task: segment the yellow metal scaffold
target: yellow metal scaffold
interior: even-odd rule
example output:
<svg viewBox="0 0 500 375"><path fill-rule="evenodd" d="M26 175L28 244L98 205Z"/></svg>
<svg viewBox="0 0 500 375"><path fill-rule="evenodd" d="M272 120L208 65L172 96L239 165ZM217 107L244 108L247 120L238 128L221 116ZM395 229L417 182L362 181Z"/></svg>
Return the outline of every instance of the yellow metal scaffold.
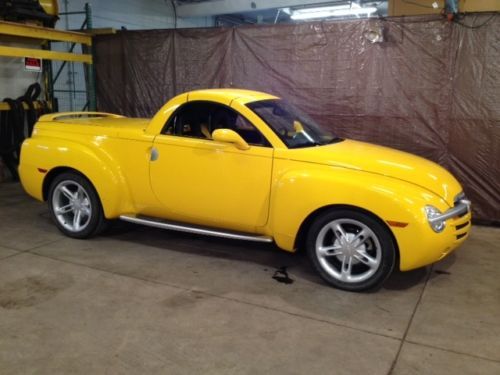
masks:
<svg viewBox="0 0 500 375"><path fill-rule="evenodd" d="M0 35L6 35L24 38L37 39L47 41L57 41L68 42L90 46L92 43L91 35L70 31L63 31L42 27L3 21L0 21ZM50 60L54 60L80 62L92 64L92 54L81 54L65 52L53 51L41 49L23 48L0 45L0 56L19 57L29 57Z"/></svg>
<svg viewBox="0 0 500 375"><path fill-rule="evenodd" d="M62 69L67 62L72 62L83 63L86 69L87 91L88 102L86 107L90 109L95 109L95 87L93 67L92 48L92 36L90 33L60 30L28 24L0 21L0 56L26 58L33 58L42 59L44 63L43 75L45 94L45 98L48 104L50 110L57 110L57 106L54 103L54 91L53 86L60 74ZM85 14L85 20L81 28L88 31L92 29L90 4L85 4L85 12L72 12ZM51 42L64 42L71 43L71 47L69 51L55 51L50 49ZM28 48L17 45L15 47L7 44L13 42L19 43L28 42L32 45L35 41L40 41L41 48ZM65 62L53 78L52 74L52 60ZM0 103L0 110L9 110L10 108L7 103ZM77 53L73 52L76 45L81 45L83 53ZM40 103L34 103L36 108Z"/></svg>

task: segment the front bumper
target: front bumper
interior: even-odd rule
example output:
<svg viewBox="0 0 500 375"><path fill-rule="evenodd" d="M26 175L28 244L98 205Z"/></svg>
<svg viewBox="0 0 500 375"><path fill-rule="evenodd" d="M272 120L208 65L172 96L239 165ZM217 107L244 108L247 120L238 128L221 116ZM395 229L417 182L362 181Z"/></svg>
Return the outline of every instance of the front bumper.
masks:
<svg viewBox="0 0 500 375"><path fill-rule="evenodd" d="M451 218L459 217L465 214L470 211L471 202L465 199L462 199L456 203L454 207L451 208L445 212L440 215L437 215L433 217L428 219L430 223L440 222L445 221Z"/></svg>
<svg viewBox="0 0 500 375"><path fill-rule="evenodd" d="M470 202L464 199L455 202L455 206L431 220L443 220L447 223L445 229L439 233L434 232L429 223L427 218L423 218L415 223L411 224L406 228L401 229L394 233L399 246L400 254L400 270L405 271L422 267L436 262L442 259L462 244L467 238L470 232L471 226L471 217Z"/></svg>

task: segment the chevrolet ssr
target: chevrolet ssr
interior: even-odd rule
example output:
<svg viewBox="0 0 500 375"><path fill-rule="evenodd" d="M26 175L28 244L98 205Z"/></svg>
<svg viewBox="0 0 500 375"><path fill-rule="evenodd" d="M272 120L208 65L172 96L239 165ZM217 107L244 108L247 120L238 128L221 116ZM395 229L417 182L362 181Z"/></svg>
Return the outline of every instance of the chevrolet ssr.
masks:
<svg viewBox="0 0 500 375"><path fill-rule="evenodd" d="M41 201L47 201L54 222L63 233L73 238L87 238L100 232L109 220L116 219L167 229L253 241L273 242L286 252L304 248L320 276L331 285L344 290L359 291L379 287L397 266L402 272L437 262L467 239L471 224L470 204L456 179L442 167L414 155L375 145L339 138L292 105L272 95L247 90L213 89L188 92L171 99L152 119L133 119L113 114L94 112L57 113L41 116L31 137L23 143L20 167L21 181L27 193Z"/></svg>

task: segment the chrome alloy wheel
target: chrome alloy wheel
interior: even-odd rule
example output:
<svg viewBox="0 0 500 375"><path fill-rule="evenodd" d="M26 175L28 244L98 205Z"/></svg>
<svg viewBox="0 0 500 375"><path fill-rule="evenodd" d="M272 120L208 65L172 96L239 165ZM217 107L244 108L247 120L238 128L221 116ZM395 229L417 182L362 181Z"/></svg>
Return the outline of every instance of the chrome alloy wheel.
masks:
<svg viewBox="0 0 500 375"><path fill-rule="evenodd" d="M91 219L92 211L91 203L87 192L79 183L69 180L64 180L57 185L53 191L52 200L52 210L59 223L67 230L71 232L79 232L83 230L88 226Z"/></svg>
<svg viewBox="0 0 500 375"><path fill-rule="evenodd" d="M342 282L349 283L356 283L364 281L373 276L380 266L381 262L382 254L380 242L374 232L366 225L359 221L351 219L336 219L326 224L319 232L316 238L315 248L317 257L320 264L324 271L334 278Z"/></svg>

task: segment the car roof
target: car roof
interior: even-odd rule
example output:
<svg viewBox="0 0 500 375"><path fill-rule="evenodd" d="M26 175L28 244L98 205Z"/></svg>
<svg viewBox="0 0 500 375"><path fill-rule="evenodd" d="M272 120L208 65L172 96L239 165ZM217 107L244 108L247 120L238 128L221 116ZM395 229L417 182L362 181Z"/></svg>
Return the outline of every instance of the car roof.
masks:
<svg viewBox="0 0 500 375"><path fill-rule="evenodd" d="M219 89L207 89L191 91L187 93L189 99L189 95L194 93L204 95L202 94L206 94L212 96L219 96L223 99L230 100L241 99L245 102L251 102L255 101L273 99L279 98L273 95L262 92L250 90L241 89L225 88Z"/></svg>

